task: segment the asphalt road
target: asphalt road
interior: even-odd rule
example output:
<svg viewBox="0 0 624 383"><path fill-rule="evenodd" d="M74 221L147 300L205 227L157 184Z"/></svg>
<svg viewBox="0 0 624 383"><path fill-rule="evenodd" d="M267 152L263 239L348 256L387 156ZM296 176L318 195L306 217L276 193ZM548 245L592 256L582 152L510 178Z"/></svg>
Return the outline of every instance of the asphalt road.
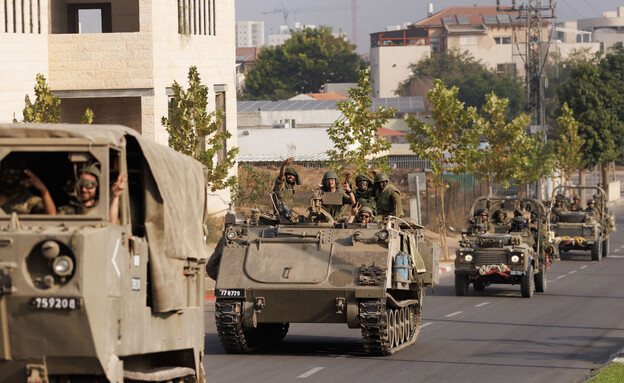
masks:
<svg viewBox="0 0 624 383"><path fill-rule="evenodd" d="M544 293L536 293L532 299L521 298L519 286L499 285L488 286L484 292L476 292L471 288L468 297L455 297L452 272L443 275L434 293L429 293L424 309L421 332L415 344L389 357L369 357L364 354L359 331L343 325L293 324L281 345L249 355L227 355L221 349L214 323L214 302L207 302L206 321L205 368L208 382L251 382L255 383L304 381L313 382L528 382L578 382L587 377L592 368L598 367L612 354L624 346L624 234L624 203L612 209L618 218L619 231L611 235L611 255L600 262L592 262L588 253L570 252L548 270L548 290Z"/></svg>

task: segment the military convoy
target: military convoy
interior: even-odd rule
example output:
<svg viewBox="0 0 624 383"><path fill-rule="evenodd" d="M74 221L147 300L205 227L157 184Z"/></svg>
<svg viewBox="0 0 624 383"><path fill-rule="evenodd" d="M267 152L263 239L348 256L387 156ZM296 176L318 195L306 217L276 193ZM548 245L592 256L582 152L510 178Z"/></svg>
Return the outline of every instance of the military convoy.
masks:
<svg viewBox="0 0 624 383"><path fill-rule="evenodd" d="M276 214L262 214L255 210L249 219L232 212L228 213L222 240L217 253L212 257L220 257L216 287L215 317L218 334L223 347L228 353L246 353L264 345L281 341L286 334L290 323L345 323L350 328L361 329L365 351L371 355L389 355L415 342L420 328L425 289L438 281L437 253L431 244L424 243L419 233L422 227L408 220L389 216L383 222L363 223L344 223L336 221L321 208L323 204L333 204L331 192L313 196L307 213L298 215L282 204L275 207Z"/></svg>
<svg viewBox="0 0 624 383"><path fill-rule="evenodd" d="M204 275L207 256L203 229L206 207L206 182L202 165L188 157L144 139L132 129L112 126L0 124L0 158L3 162L17 156L46 185L57 206L71 203L80 169L96 165L99 175L98 203L81 214L59 215L6 213L0 208L0 382L148 381L205 382L202 364L204 340ZM120 197L118 223L110 223L110 184L121 174L128 174L128 184Z"/></svg>
<svg viewBox="0 0 624 383"><path fill-rule="evenodd" d="M599 262L603 257L607 257L609 252L609 233L615 230L615 217L609 213L606 193L602 188L595 186L582 186L558 186L553 192L553 201L562 200L563 208L560 212L555 209L555 203L551 207L552 224L551 226L554 233L554 240L561 252L566 252L573 250L590 251L591 259ZM593 193L594 202L597 206L591 211L571 211L567 208L568 200L568 195L580 197L588 192Z"/></svg>
<svg viewBox="0 0 624 383"><path fill-rule="evenodd" d="M549 217L542 203L532 198L520 197L480 197L471 205L470 214L473 219L470 231L465 233L456 254L455 265L455 291L457 296L467 296L471 283L476 291L483 291L489 284L520 284L522 297L531 298L535 292L545 292L547 288L547 272L555 250L548 240ZM493 224L491 215L486 221L475 215L475 210L509 212L515 215L513 219L503 224Z"/></svg>

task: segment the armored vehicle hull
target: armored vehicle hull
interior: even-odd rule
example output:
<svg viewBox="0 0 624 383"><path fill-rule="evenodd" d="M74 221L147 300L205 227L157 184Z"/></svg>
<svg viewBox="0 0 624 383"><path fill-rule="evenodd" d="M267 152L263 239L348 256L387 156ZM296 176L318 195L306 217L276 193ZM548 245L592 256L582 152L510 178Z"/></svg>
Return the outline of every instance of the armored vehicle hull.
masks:
<svg viewBox="0 0 624 383"><path fill-rule="evenodd" d="M286 335L289 323L345 323L350 328L361 328L365 351L372 355L388 355L413 343L418 335L425 288L432 285L437 277L437 257L431 247L419 244L417 231L395 219L388 219L385 223L359 224L255 224L231 215L224 231L223 248L216 286L216 311L215 318L220 339L225 351L233 353L244 353L271 342L278 342Z"/></svg>
<svg viewBox="0 0 624 383"><path fill-rule="evenodd" d="M206 247L202 242L205 189L203 169L199 163L159 145L145 141L132 130L120 127L97 126L17 125L0 125L2 167L9 156L20 156L31 171L39 175L58 206L67 203L66 184L73 182L86 163L97 164L100 188L96 206L71 214L29 214L0 210L0 382L42 382L205 381L202 366L204 335L204 283ZM128 174L128 184L120 197L117 221L113 223L108 185L120 175ZM170 206L176 203L186 219L184 223L165 208L165 202Z"/></svg>

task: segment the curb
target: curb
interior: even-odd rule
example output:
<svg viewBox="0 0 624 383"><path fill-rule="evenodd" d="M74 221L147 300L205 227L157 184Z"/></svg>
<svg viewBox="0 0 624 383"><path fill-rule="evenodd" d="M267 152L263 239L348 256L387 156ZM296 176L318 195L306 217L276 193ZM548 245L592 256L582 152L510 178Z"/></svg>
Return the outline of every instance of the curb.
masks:
<svg viewBox="0 0 624 383"><path fill-rule="evenodd" d="M449 272L453 270L453 267L450 265L446 266L443 266L439 267L439 271L441 274L444 273Z"/></svg>

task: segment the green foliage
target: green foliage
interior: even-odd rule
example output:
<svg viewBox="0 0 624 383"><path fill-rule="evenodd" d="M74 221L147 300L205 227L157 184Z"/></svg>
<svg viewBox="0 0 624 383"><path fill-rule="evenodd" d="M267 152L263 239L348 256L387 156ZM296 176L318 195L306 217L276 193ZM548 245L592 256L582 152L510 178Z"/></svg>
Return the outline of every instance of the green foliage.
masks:
<svg viewBox="0 0 624 383"><path fill-rule="evenodd" d="M406 80L401 83L395 93L404 96L419 95L412 89L419 79L441 79L450 87L456 86L459 90L458 95L459 101L464 102L466 106L473 106L480 109L485 102L485 97L488 93L493 92L509 100L508 114L512 118L520 114L523 107L523 93L521 85L511 76L500 76L489 69L482 62L477 60L467 51L461 52L455 48L444 52L435 52L429 57L424 58L417 63L410 65L410 70L413 74Z"/></svg>
<svg viewBox="0 0 624 383"><path fill-rule="evenodd" d="M93 122L94 116L94 112L89 108L87 108L81 119L81 123L84 124L92 124Z"/></svg>
<svg viewBox="0 0 624 383"><path fill-rule="evenodd" d="M224 148L224 143L231 137L231 133L224 129L220 129L223 121L223 110L207 113L208 97L208 88L202 86L199 74L196 67L191 66L188 75L189 87L186 92L175 80L172 86L174 96L169 107L169 118L163 116L161 120L169 135L169 146L177 151L195 158L207 167L207 177L212 191L221 190L236 184L236 176L227 177L229 170L234 166L238 148L234 147L227 150L223 158L217 160L217 153Z"/></svg>
<svg viewBox="0 0 624 383"><path fill-rule="evenodd" d="M561 114L557 119L556 136L556 160L558 168L561 170L566 180L570 180L572 173L584 167L582 153L583 140L578 133L578 122L574 119L572 110L564 103Z"/></svg>
<svg viewBox="0 0 624 383"><path fill-rule="evenodd" d="M23 111L24 122L45 123L56 123L60 120L61 106L60 108L61 100L52 94L44 76L40 72L36 76L36 84L34 88L35 96L35 100L33 104L27 94L25 97L25 107Z"/></svg>
<svg viewBox="0 0 624 383"><path fill-rule="evenodd" d="M300 93L310 93L319 92L323 84L329 82L355 82L357 78L357 70L362 66L360 57L354 52L355 46L339 38L333 37L331 27L322 27L315 29L307 29L292 33L292 37L280 46L263 48L257 58L255 66L246 73L244 89L241 95L244 100L272 100L285 99Z"/></svg>
<svg viewBox="0 0 624 383"><path fill-rule="evenodd" d="M386 109L379 106L376 111L371 111L372 103L371 95L372 91L370 69L359 71L358 86L349 90L350 100L337 102L338 110L342 113L342 117L335 121L333 125L327 129L328 136L334 145L334 149L328 150L327 153L332 161L332 166L338 173L342 173L347 166L355 166L358 173L366 173L368 168L367 161L373 162L373 166L382 171L389 171L386 158L380 159L374 156L390 149L391 144L382 137L375 135L376 131L386 123L395 113L394 108Z"/></svg>
<svg viewBox="0 0 624 383"><path fill-rule="evenodd" d="M618 383L624 381L624 363L611 363L607 365L598 372L592 379L587 382L592 383Z"/></svg>
<svg viewBox="0 0 624 383"><path fill-rule="evenodd" d="M272 179L270 174L266 171L258 170L248 164L242 164L239 166L238 177L238 182L233 189L233 201L236 207L245 206L253 206L263 199L268 199L266 198L271 189L271 183Z"/></svg>
<svg viewBox="0 0 624 383"><path fill-rule="evenodd" d="M412 132L406 136L410 145L410 149L421 158L429 160L432 168L435 182L439 185L444 184L443 175L445 170L452 171L459 171L462 161L466 157L464 153L466 147L478 145L478 136L474 134L472 130L468 129L470 122L475 118L476 112L474 107L464 108L464 103L458 100L457 96L459 91L457 87L447 89L444 81L437 79L434 84L434 88L426 96L433 106L432 116L434 124L426 124L410 116L406 121Z"/></svg>

